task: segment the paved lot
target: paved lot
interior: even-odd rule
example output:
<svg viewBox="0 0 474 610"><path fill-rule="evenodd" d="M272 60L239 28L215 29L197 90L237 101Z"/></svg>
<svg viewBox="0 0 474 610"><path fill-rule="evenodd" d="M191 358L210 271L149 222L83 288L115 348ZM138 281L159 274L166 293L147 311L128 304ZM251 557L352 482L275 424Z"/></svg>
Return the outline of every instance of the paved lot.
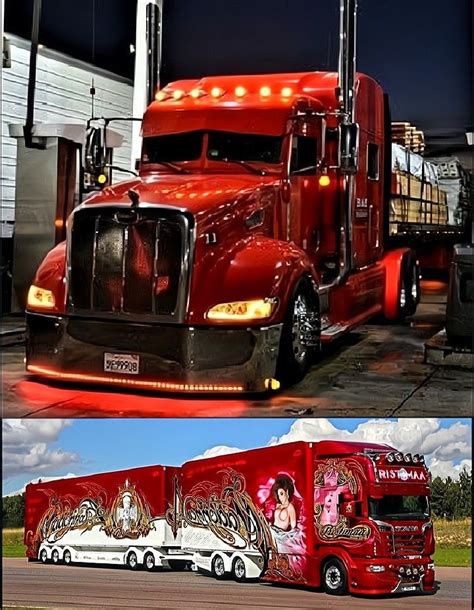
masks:
<svg viewBox="0 0 474 610"><path fill-rule="evenodd" d="M107 417L191 417L342 416L472 416L472 371L424 364L424 342L444 326L446 286L436 282L424 282L422 302L414 319L398 325L372 324L366 325L325 349L321 357L304 380L297 385L269 396L221 396L197 397L146 393L84 386L47 383L24 374L23 349L20 345L3 348L3 417Z"/></svg>
<svg viewBox="0 0 474 610"><path fill-rule="evenodd" d="M260 583L236 583L232 581L217 581L210 577L189 572L173 572L166 570L152 574L140 571L134 572L119 568L58 566L29 563L23 558L5 558L3 562L3 608L22 606L40 608L141 608L179 609L188 608L194 610L276 608L292 610L296 608L327 609L347 608L378 609L389 608L393 609L442 610L470 610L471 572L469 568L437 568L438 592L434 595L408 595L380 598L354 597L333 597L314 590Z"/></svg>

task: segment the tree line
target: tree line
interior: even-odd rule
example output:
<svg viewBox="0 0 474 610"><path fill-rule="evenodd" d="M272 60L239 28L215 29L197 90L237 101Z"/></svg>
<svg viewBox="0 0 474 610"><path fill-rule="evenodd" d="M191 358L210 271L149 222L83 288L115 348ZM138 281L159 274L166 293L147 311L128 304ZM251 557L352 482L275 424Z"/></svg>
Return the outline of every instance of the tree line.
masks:
<svg viewBox="0 0 474 610"><path fill-rule="evenodd" d="M431 483L431 508L433 517L438 518L444 518L450 520L468 517L472 516L472 472L467 471L465 467L461 472L458 480L454 480L450 477L443 479L438 476L433 479ZM2 514L2 520L3 528L10 527L23 527L25 505L24 494L19 495L3 497Z"/></svg>

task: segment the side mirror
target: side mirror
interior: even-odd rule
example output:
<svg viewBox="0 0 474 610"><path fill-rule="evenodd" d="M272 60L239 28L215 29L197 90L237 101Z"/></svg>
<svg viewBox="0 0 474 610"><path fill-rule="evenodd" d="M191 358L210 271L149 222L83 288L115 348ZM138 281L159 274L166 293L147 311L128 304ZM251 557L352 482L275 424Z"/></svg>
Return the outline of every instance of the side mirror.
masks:
<svg viewBox="0 0 474 610"><path fill-rule="evenodd" d="M84 151L84 167L87 172L92 175L98 175L105 172L108 157L106 145L106 128L104 124L99 126L89 126L86 132Z"/></svg>
<svg viewBox="0 0 474 610"><path fill-rule="evenodd" d="M356 123L344 123L339 126L339 166L342 172L345 173L352 174L356 172L358 168L359 146L359 125Z"/></svg>

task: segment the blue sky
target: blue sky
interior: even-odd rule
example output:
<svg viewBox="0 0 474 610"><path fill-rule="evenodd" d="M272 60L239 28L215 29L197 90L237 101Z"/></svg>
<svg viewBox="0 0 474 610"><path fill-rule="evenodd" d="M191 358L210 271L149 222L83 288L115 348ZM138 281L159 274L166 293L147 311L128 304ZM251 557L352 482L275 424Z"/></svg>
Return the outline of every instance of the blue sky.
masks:
<svg viewBox="0 0 474 610"><path fill-rule="evenodd" d="M39 420L7 420L4 424L4 471L3 494L20 489L25 483L38 476L61 476L71 472L78 475L150 464L178 465L214 447L223 445L245 449L267 445L272 438L290 434L289 440L303 438L315 441L326 437L364 439L374 442L387 442L398 448L407 443L405 450L420 450L420 443L426 447L426 452L440 463L446 470L471 458L471 421L467 419L387 419L383 420L353 419L320 419L311 420L271 419L109 419L70 420L66 425L62 420ZM8 421L14 422L14 430L8 427ZM39 456L32 467L32 456Z"/></svg>

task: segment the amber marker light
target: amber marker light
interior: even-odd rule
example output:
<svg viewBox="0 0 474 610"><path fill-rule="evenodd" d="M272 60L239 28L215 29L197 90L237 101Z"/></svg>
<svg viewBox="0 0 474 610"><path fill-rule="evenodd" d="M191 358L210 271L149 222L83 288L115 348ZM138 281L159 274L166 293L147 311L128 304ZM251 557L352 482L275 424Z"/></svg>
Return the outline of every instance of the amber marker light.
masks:
<svg viewBox="0 0 474 610"><path fill-rule="evenodd" d="M52 291L41 288L34 285L31 285L28 292L27 301L27 308L31 308L35 309L39 308L44 309L50 309L55 307L55 299Z"/></svg>
<svg viewBox="0 0 474 610"><path fill-rule="evenodd" d="M32 365L27 365L27 369L29 373L44 375L54 379L58 379L68 381L83 381L93 383L119 385L139 387L149 389L171 391L204 392L242 392L245 388L241 385L228 385L208 383L194 383L164 382L135 379L130 379L122 377L108 377L96 375L76 373L69 373L55 370L47 367Z"/></svg>
<svg viewBox="0 0 474 610"><path fill-rule="evenodd" d="M181 100L184 96L184 91L180 90L174 90L172 96L173 94L173 99L177 101Z"/></svg>
<svg viewBox="0 0 474 610"><path fill-rule="evenodd" d="M213 87L210 93L213 98L217 98L223 96L225 92L222 88L218 87Z"/></svg>
<svg viewBox="0 0 474 610"><path fill-rule="evenodd" d="M281 93L282 97L289 97L291 96L293 92L291 88L289 87L284 87L283 89L282 87Z"/></svg>
<svg viewBox="0 0 474 610"><path fill-rule="evenodd" d="M235 89L235 95L238 97L243 97L246 95L247 91L244 86L237 86Z"/></svg>
<svg viewBox="0 0 474 610"><path fill-rule="evenodd" d="M271 91L270 87L266 86L262 86L260 90L260 95L263 97L267 97L271 95Z"/></svg>
<svg viewBox="0 0 474 610"><path fill-rule="evenodd" d="M193 99L197 99L207 94L206 93L206 92L201 89L197 88L193 89L192 89L189 94Z"/></svg>
<svg viewBox="0 0 474 610"><path fill-rule="evenodd" d="M208 319L215 320L247 320L264 319L270 317L276 304L276 299L261 299L257 300L241 301L236 302L222 303L215 306L208 310L207 315Z"/></svg>
<svg viewBox="0 0 474 610"><path fill-rule="evenodd" d="M319 181L319 185L322 187L328 187L331 181L328 175L324 174L320 176Z"/></svg>

